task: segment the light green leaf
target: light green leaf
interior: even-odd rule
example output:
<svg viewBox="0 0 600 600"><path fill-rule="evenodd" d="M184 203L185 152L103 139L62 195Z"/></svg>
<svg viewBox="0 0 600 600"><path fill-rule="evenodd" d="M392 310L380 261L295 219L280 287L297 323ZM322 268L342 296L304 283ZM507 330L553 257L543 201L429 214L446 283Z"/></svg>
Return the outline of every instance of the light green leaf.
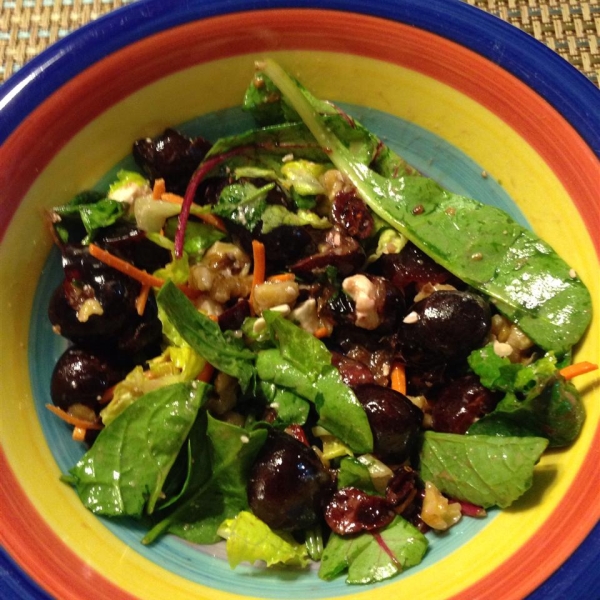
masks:
<svg viewBox="0 0 600 600"><path fill-rule="evenodd" d="M531 487L534 467L549 443L547 439L536 437L502 437L478 435L460 435L427 431L424 435L424 441L421 453L421 478L425 481L430 481L443 493L457 500L463 500L485 508L497 505L501 508L509 506Z"/></svg>

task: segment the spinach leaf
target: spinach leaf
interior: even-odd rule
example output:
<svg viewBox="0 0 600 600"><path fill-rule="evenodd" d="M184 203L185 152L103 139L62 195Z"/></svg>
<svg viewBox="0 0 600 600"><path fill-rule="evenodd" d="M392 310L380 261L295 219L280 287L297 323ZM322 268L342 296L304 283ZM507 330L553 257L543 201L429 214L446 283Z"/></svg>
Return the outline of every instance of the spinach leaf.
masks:
<svg viewBox="0 0 600 600"><path fill-rule="evenodd" d="M581 338L591 319L591 296L581 279L572 276L572 270L549 246L528 230L520 226L501 210L445 190L433 181L419 176L405 175L397 179L382 176L355 159L346 147L326 125L299 88L278 64L268 59L260 63L261 69L276 85L288 103L292 105L323 148L327 148L329 159L351 180L361 197L374 212L404 235L436 261L462 280L490 296L500 311L517 324L541 347L560 355L566 352Z"/></svg>
<svg viewBox="0 0 600 600"><path fill-rule="evenodd" d="M252 232L258 225L267 206L266 198L269 191L274 188L274 184L272 183L259 188L248 182L230 184L223 189L216 204L212 207L212 212L217 215L228 219Z"/></svg>
<svg viewBox="0 0 600 600"><path fill-rule="evenodd" d="M419 564L426 552L428 543L424 535L415 527L402 518L398 516L386 527L376 534L364 533L354 536L343 537L333 533L330 537L324 550L319 571L319 578L326 580L331 580L348 570L346 582L350 584L364 584L378 582L394 576L405 569Z"/></svg>
<svg viewBox="0 0 600 600"><path fill-rule="evenodd" d="M267 310L263 316L271 332L271 338L277 345L284 359L306 374L315 376L321 373L327 367L332 364L332 356L325 344L311 334L276 312Z"/></svg>
<svg viewBox="0 0 600 600"><path fill-rule="evenodd" d="M168 318L170 323L184 340L199 354L218 369L238 379L242 390L247 390L254 376L254 352L240 347L224 336L218 324L199 312L187 298L170 280L161 289L157 295L157 302Z"/></svg>
<svg viewBox="0 0 600 600"><path fill-rule="evenodd" d="M166 478L189 432L201 406L205 403L208 386L197 382L170 385L148 393L131 405L100 433L93 446L70 471L71 477L67 480L73 484L83 504L94 513L110 516L124 515L138 517L145 513L152 514Z"/></svg>
<svg viewBox="0 0 600 600"><path fill-rule="evenodd" d="M332 366L321 366L319 371L306 371L298 368L284 357L279 349L271 349L258 352L256 370L260 379L290 390L314 404L319 415L318 423L357 453L371 452L373 447L373 436L364 409L350 388L344 384L337 370Z"/></svg>
<svg viewBox="0 0 600 600"><path fill-rule="evenodd" d="M450 434L427 431L424 435L424 441L421 452L421 478L425 481L430 481L443 493L453 498L487 508L496 505L502 508L509 506L531 486L534 466L548 445L548 440L537 437L500 437Z"/></svg>
<svg viewBox="0 0 600 600"><path fill-rule="evenodd" d="M309 403L291 389L287 389L265 381L259 381L259 387L261 392L266 398L268 403L274 406L276 410L276 416L273 424L275 427L296 424L302 425L306 423L309 413L310 407Z"/></svg>
<svg viewBox="0 0 600 600"><path fill-rule="evenodd" d="M341 489L345 487L356 487L372 495L380 495L376 488L374 487L368 467L353 457L344 457L340 462L337 480L337 488Z"/></svg>
<svg viewBox="0 0 600 600"><path fill-rule="evenodd" d="M207 449L203 457L209 457L209 466L204 459L198 467L198 475L192 474L193 483L188 486L188 491L176 505L170 514L151 529L142 541L146 544L152 543L162 534L168 531L182 538L195 543L207 544L219 541L217 530L223 521L234 517L242 510L248 508L246 490L248 474L258 452L266 439L267 432L264 428L251 431L215 419L208 415L204 443Z"/></svg>
<svg viewBox="0 0 600 600"><path fill-rule="evenodd" d="M54 225L59 235L64 242L71 241L76 241L86 244L90 243L98 230L113 224L127 212L127 205L121 202L107 198L104 194L94 191L86 191L77 195L67 204L53 208L52 211L62 219ZM77 223L81 223L87 235L81 239L73 240L71 233Z"/></svg>

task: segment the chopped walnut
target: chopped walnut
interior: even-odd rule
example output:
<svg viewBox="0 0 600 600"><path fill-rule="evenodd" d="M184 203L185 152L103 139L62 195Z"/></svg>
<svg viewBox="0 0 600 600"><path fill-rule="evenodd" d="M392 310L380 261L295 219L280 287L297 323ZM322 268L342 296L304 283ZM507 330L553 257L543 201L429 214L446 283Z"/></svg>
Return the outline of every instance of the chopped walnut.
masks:
<svg viewBox="0 0 600 600"><path fill-rule="evenodd" d="M430 527L435 530L444 531L459 521L462 515L461 508L459 503L450 503L447 498L443 496L436 486L430 482L425 482L425 492L421 514L422 520Z"/></svg>

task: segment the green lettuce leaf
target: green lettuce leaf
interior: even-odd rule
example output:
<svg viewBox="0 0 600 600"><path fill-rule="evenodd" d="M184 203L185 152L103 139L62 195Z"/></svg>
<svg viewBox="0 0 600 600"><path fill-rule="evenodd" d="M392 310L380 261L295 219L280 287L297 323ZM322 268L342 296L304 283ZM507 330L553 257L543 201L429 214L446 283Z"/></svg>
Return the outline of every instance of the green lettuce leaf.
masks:
<svg viewBox="0 0 600 600"><path fill-rule="evenodd" d="M536 437L500 437L477 435L460 435L427 431L424 435L424 441L421 452L421 478L425 481L430 481L443 493L455 499L466 501L485 508L497 505L501 508L507 507L528 490L532 483L534 466L548 445L548 440Z"/></svg>
<svg viewBox="0 0 600 600"><path fill-rule="evenodd" d="M149 392L169 385L191 381L195 379L207 362L187 345L184 347L170 346L159 356L147 361L148 366L147 370L152 377L145 376L143 366L137 366L121 381L115 387L111 401L100 413L104 425L107 426L129 406L138 399Z"/></svg>
<svg viewBox="0 0 600 600"><path fill-rule="evenodd" d="M241 511L235 518L224 521L216 533L227 540L226 546L228 561L231 567L234 568L243 561L253 564L257 561L264 561L268 567L277 564L283 564L289 566L306 567L309 563L307 552L305 545L296 543L291 536L285 536L275 533L263 522L248 511Z"/></svg>

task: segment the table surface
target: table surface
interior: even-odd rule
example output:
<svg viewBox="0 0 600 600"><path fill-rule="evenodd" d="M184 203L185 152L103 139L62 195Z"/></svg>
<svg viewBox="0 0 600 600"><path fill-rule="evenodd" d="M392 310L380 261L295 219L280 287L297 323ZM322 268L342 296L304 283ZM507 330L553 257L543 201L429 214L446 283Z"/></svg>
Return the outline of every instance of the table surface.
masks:
<svg viewBox="0 0 600 600"><path fill-rule="evenodd" d="M547 45L587 76L594 84L600 87L600 0L581 1L577 0L465 0L470 4L491 13L520 28ZM136 0L0 0L0 84L28 61L51 44L75 29L104 14Z"/></svg>

